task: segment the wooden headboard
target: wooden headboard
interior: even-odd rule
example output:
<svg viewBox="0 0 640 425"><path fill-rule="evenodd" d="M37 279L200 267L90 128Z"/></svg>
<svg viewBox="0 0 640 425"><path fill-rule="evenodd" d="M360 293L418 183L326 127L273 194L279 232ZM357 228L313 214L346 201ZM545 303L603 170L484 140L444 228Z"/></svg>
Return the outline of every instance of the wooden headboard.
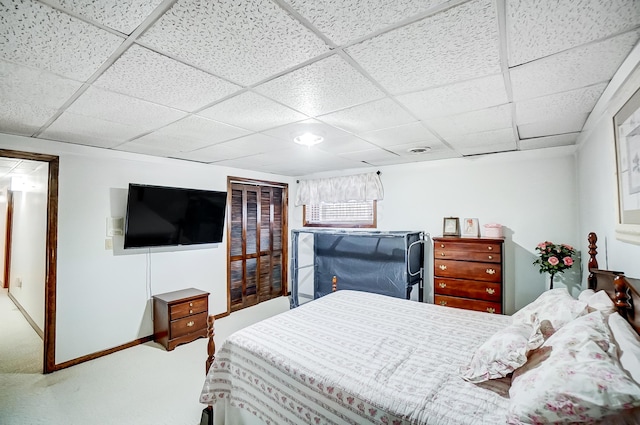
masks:
<svg viewBox="0 0 640 425"><path fill-rule="evenodd" d="M594 232L588 234L589 250L589 257L588 268L589 272L588 281L588 287L593 290L604 290L613 301L617 308L619 313L631 324L636 331L640 334L640 279L626 277L623 272L599 269L596 257L597 253L597 236Z"/></svg>

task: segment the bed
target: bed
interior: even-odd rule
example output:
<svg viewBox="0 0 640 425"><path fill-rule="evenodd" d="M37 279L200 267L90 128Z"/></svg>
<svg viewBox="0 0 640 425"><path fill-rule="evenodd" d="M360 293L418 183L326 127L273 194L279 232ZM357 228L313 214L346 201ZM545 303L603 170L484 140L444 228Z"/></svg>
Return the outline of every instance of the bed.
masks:
<svg viewBox="0 0 640 425"><path fill-rule="evenodd" d="M563 289L548 290L535 301L512 316L495 315L416 302L370 293L340 290L232 334L214 355L213 323L210 319L207 374L199 400L208 406L214 424L398 424L479 425L483 424L577 422L617 424L640 424L640 384L632 372L640 374L640 343L637 332L640 328L635 309L640 303L634 279L627 279L622 272L598 270L596 234L589 234L589 287L577 301ZM587 389L584 399L567 397L559 388L570 385L579 392ZM616 337L609 326L614 317L624 324ZM586 342L575 341L584 333ZM582 376L582 380L572 381L574 376Z"/></svg>

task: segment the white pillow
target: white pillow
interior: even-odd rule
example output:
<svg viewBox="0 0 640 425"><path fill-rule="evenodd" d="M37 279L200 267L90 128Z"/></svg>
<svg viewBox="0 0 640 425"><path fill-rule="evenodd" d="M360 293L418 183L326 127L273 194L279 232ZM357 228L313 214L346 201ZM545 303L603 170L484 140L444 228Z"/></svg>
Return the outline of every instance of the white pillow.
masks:
<svg viewBox="0 0 640 425"><path fill-rule="evenodd" d="M614 303L606 292L607 291L600 290L596 292L590 289L588 289L581 292L578 297L578 300L587 303L589 312L599 310L606 315L616 312L616 308Z"/></svg>
<svg viewBox="0 0 640 425"><path fill-rule="evenodd" d="M620 367L617 358L617 350L603 314L599 311L594 311L567 324L550 337L541 347L533 351L526 364L514 372L510 392L510 403L508 411L508 423L512 424L586 422L590 422L640 406L640 386L629 377Z"/></svg>
<svg viewBox="0 0 640 425"><path fill-rule="evenodd" d="M557 288L544 292L534 301L512 315L513 323L518 323L527 324L533 327L537 321L545 340L560 328L574 319L588 313L587 306L585 302L578 301L571 296L566 288Z"/></svg>
<svg viewBox="0 0 640 425"><path fill-rule="evenodd" d="M512 324L494 334L476 350L468 366L463 366L458 370L463 379L475 383L505 377L526 363L528 353L542 344L544 340L540 331L539 325L534 327L526 324Z"/></svg>
<svg viewBox="0 0 640 425"><path fill-rule="evenodd" d="M623 369L637 382L640 383L640 338L636 332L632 327L620 314L616 312L608 316L607 321L614 340L618 346L619 356L619 360Z"/></svg>
<svg viewBox="0 0 640 425"><path fill-rule="evenodd" d="M577 298L578 300L586 303L590 297L594 294L595 294L595 291L591 289L586 289L582 291L581 291Z"/></svg>

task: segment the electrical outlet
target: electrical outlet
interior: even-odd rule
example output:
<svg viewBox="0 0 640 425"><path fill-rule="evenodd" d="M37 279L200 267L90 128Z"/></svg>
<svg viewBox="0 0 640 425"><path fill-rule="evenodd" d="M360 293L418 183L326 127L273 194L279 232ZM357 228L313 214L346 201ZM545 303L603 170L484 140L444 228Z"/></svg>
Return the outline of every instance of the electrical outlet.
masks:
<svg viewBox="0 0 640 425"><path fill-rule="evenodd" d="M16 277L18 278L15 278L15 286L19 288L23 287L22 286L22 279L20 277Z"/></svg>
<svg viewBox="0 0 640 425"><path fill-rule="evenodd" d="M111 250L113 249L113 245L112 238L106 238L105 241L105 250Z"/></svg>

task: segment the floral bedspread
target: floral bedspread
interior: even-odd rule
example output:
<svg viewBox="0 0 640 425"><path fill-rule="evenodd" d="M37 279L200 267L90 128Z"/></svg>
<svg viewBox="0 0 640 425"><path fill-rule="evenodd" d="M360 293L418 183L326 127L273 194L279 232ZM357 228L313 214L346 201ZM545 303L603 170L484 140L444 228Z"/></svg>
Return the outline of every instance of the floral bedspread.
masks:
<svg viewBox="0 0 640 425"><path fill-rule="evenodd" d="M219 402L251 413L267 424L358 424L367 423L391 425L407 424L474 425L504 423L508 399L509 379L495 380L482 384L472 384L458 377L458 368L469 361L475 349L491 335L511 322L511 317L463 310L403 300L376 294L352 291L339 291L239 331L228 338L219 350L203 386L200 401L214 406Z"/></svg>

